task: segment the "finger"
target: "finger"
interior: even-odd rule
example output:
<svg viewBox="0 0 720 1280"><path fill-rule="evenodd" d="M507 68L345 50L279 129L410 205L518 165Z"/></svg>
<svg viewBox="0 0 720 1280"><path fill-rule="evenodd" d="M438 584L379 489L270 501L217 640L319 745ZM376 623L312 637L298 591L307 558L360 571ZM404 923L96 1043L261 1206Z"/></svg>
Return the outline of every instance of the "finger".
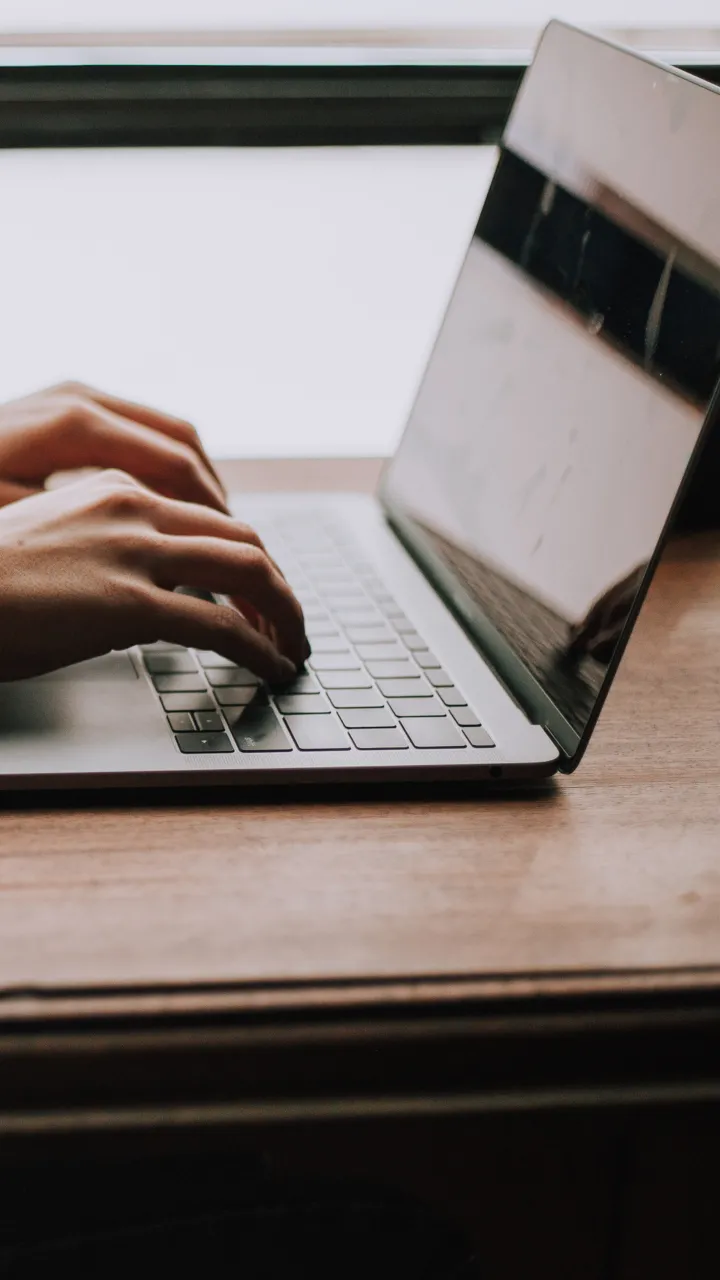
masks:
<svg viewBox="0 0 720 1280"><path fill-rule="evenodd" d="M262 634L266 634L264 621L254 606L247 600L241 597L232 597L232 603L245 617L252 626Z"/></svg>
<svg viewBox="0 0 720 1280"><path fill-rule="evenodd" d="M154 554L154 579L160 586L173 587L181 584L231 596L239 594L276 628L278 649L296 665L305 660L307 647L302 610L287 584L261 550L246 543L236 543L213 537L173 537L164 539Z"/></svg>
<svg viewBox="0 0 720 1280"><path fill-rule="evenodd" d="M208 455L196 430L191 423L159 410L108 394L90 386L80 383L71 382L63 384L57 388L58 392L82 397L115 414L163 434L193 449L209 471L224 494L225 490L217 471Z"/></svg>
<svg viewBox="0 0 720 1280"><path fill-rule="evenodd" d="M146 490L141 491L146 495L142 507L134 513L150 522L157 532L172 535L209 535L252 546L267 555L261 539L255 530L225 514L214 511L205 506L152 495ZM271 626L251 600L235 590L231 594L233 601L254 627L277 644L277 638ZM126 474L109 471L95 478L95 487L100 486L100 492L107 484L107 497L114 499L119 480L133 486L133 479ZM269 557L272 566L288 592L292 596L283 574ZM304 639L300 661L310 655L310 645ZM293 598L295 609L301 621L304 636L304 621L299 604ZM102 504L97 508L104 519L107 513L106 507ZM141 489L136 485L134 490L136 499ZM199 585L188 581L181 585Z"/></svg>
<svg viewBox="0 0 720 1280"><path fill-rule="evenodd" d="M141 620L148 625L140 627L143 635L151 635L152 639L216 652L243 667L247 667L261 678L273 683L289 681L296 672L296 665L278 652L267 638L261 635L230 605L213 604L207 601L169 591L160 591L153 597L150 617Z"/></svg>
<svg viewBox="0 0 720 1280"><path fill-rule="evenodd" d="M206 506L167 499L159 505L152 519L158 531L178 535L205 535L221 537L254 545L264 551L273 566L283 579L286 579L281 568L269 554L260 536L253 528L229 515L208 510Z"/></svg>
<svg viewBox="0 0 720 1280"><path fill-rule="evenodd" d="M145 426L127 420L98 405L78 406L75 418L71 418L63 448L62 466L65 470L80 466L95 466L118 469L129 473L161 494L186 501L210 506L223 512L227 510L223 491L214 477L192 449Z"/></svg>
<svg viewBox="0 0 720 1280"><path fill-rule="evenodd" d="M27 497L32 496L38 492L38 489L19 484L9 481L0 481L0 508Z"/></svg>
<svg viewBox="0 0 720 1280"><path fill-rule="evenodd" d="M251 602L238 595L229 598L231 605L239 610L254 629L258 630L262 634L269 634L266 623L255 607ZM221 593L215 593L218 598L225 600Z"/></svg>
<svg viewBox="0 0 720 1280"><path fill-rule="evenodd" d="M268 556L261 538L254 529L230 516L197 504L177 501L167 498L155 498L147 514L158 532L175 536L215 537L257 548ZM263 614L260 606L237 587L235 578L232 590L227 593L253 626L277 645L282 643L275 627ZM301 608L279 567L268 555L269 561L285 588L285 593L291 597L295 616L303 628L299 659L295 659L295 644L291 641L293 660L303 661L310 656L311 649L304 632L304 620ZM221 591L223 588L202 584L209 590ZM199 585L188 581L182 585Z"/></svg>

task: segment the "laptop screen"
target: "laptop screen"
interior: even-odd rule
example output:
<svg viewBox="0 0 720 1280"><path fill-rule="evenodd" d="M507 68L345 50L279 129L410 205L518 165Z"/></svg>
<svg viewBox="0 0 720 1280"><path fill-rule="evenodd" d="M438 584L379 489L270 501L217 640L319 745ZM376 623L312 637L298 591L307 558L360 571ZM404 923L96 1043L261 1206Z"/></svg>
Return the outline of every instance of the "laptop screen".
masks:
<svg viewBox="0 0 720 1280"><path fill-rule="evenodd" d="M383 497L460 593L511 648L575 734L582 736L593 714L617 646L693 452L720 373L720 166L716 162L720 123L720 93L555 22L547 29L508 123L489 192L397 455L387 471Z"/></svg>

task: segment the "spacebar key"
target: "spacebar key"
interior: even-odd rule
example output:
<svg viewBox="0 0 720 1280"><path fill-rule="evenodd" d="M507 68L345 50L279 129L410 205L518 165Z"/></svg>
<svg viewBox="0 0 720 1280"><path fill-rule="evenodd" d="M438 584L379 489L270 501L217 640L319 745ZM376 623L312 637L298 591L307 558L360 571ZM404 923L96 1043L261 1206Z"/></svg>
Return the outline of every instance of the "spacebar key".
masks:
<svg viewBox="0 0 720 1280"><path fill-rule="evenodd" d="M271 707L249 707L241 708L242 713L234 722L228 714L232 734L240 751L249 753L276 752L292 751L292 744Z"/></svg>

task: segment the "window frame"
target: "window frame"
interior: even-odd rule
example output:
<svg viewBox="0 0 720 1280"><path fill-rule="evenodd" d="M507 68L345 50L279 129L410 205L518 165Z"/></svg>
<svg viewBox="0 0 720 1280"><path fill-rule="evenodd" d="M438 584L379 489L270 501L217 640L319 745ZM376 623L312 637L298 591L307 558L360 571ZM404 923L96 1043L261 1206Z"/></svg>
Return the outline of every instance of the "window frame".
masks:
<svg viewBox="0 0 720 1280"><path fill-rule="evenodd" d="M151 61L153 50L144 48L143 59L122 61L124 50L83 49L76 61L55 61L38 50L32 60L18 61L6 45L0 48L0 147L269 146L493 144L498 141L528 59L508 53L476 63L417 50L417 59L359 62L326 50L303 50L302 59L286 61L288 51L255 50L252 60L228 49L227 61L206 58L207 50L184 48L182 58ZM720 54L716 62L676 64L714 83L720 83Z"/></svg>

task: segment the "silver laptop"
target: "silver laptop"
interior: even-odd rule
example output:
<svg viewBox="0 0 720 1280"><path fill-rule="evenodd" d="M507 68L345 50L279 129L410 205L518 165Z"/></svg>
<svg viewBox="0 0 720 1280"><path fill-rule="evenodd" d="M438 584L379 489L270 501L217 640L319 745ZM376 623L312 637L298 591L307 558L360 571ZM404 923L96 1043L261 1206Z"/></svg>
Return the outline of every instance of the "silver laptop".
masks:
<svg viewBox="0 0 720 1280"><path fill-rule="evenodd" d="M237 511L254 523L293 584L305 610L313 656L292 685L269 689L216 654L157 644L0 687L0 782L5 788L268 783L405 778L523 779L574 769L583 753L652 574L668 524L705 434L718 417L720 356L720 92L563 24L550 24L522 85L500 147L496 170L397 454L388 465L377 496L268 494L238 499Z"/></svg>

